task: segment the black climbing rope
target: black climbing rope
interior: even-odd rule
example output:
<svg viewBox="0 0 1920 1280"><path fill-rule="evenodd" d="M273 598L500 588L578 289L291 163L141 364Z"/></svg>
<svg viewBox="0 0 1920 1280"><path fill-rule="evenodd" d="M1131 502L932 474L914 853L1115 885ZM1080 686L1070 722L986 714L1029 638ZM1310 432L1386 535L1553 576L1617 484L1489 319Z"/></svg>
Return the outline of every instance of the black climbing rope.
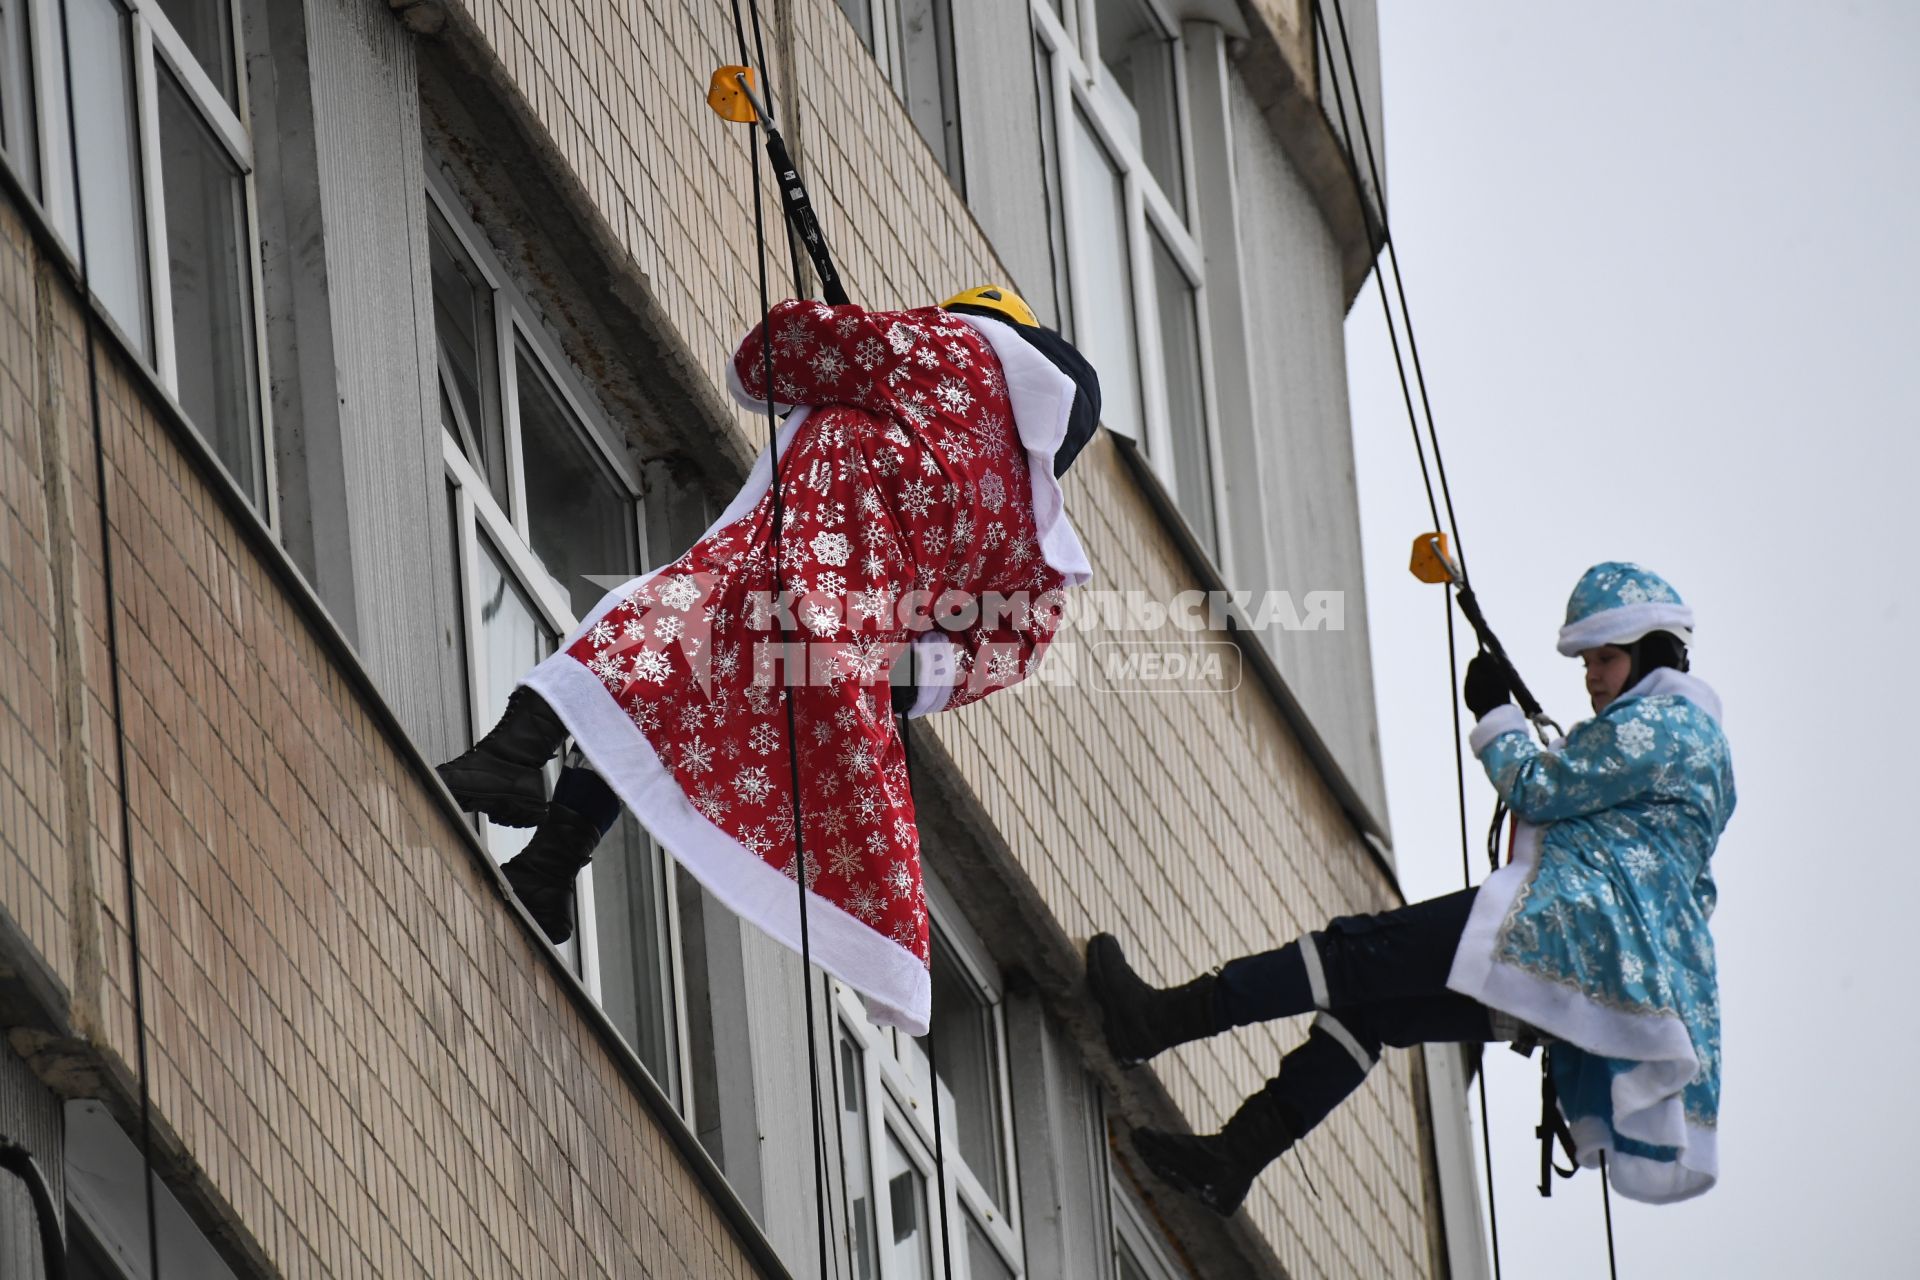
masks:
<svg viewBox="0 0 1920 1280"><path fill-rule="evenodd" d="M1420 433L1422 413L1459 566L1459 594L1464 612L1472 602L1464 545L1459 533L1397 253L1371 131L1361 95L1342 0L1330 0L1341 43L1341 58L1353 91L1362 149L1356 153L1339 76L1332 68L1334 51L1320 0L1313 0L1313 20L1320 49L1324 50L1349 169L1364 223L1369 199L1360 175L1358 155L1364 152L1368 175L1377 194L1380 226L1379 248L1383 251L1405 328L1414 379L1410 382L1387 289L1387 273L1375 265L1384 316L1433 520L1439 523L1434 487ZM1453 692L1459 685L1452 609L1448 607L1449 699L1453 705L1456 771L1462 842L1463 876L1470 888L1464 773L1458 701ZM1501 1273L1484 1067L1479 1074L1479 1094L1495 1277ZM1516 671L1473 606L1469 615L1482 644L1506 669L1516 689L1523 688ZM1609 1183L1604 1153L1601 1168L1610 1270L1615 1262ZM1497 806L1488 844L1490 859L1497 868L1499 829L1505 811ZM1421 413L1415 411L1413 385L1417 384ZM1537 726L1543 718L1529 711Z"/></svg>
<svg viewBox="0 0 1920 1280"><path fill-rule="evenodd" d="M803 840L803 816L795 701L788 689L777 690L786 709L787 749L790 773L794 849L794 878L798 895L808 1074L811 1105L817 1236L820 1275L828 1275L827 1180L814 1001L808 901L810 876ZM780 464L778 422L774 399L773 353L766 257L767 247L760 164L752 142L762 123L757 118L751 125L746 153L752 173L758 291L760 305L765 408L769 437L773 515L770 538L772 604L780 621L780 677L791 682L791 634L782 607L782 542L784 511ZM743 65L749 58L739 0L731 0L733 22ZM758 0L749 0L758 33ZM771 84L765 79L768 102L772 100Z"/></svg>

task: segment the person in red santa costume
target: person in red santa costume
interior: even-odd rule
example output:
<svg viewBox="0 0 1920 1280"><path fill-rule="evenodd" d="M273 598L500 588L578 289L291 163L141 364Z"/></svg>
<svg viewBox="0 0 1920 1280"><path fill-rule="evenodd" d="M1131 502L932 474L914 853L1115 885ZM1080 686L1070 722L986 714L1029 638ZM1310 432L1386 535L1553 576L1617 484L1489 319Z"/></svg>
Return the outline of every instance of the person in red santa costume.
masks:
<svg viewBox="0 0 1920 1280"><path fill-rule="evenodd" d="M439 773L461 806L506 825L539 827L531 844L501 870L530 913L556 944L572 933L574 882L623 802L667 849L729 908L791 947L801 941L797 846L804 851L812 959L860 992L877 1021L924 1035L930 1018L929 939L914 808L895 711L916 717L972 702L1030 675L1059 625L1064 590L1091 578L1087 557L1065 514L1059 478L1097 428L1101 393L1092 366L1009 290L986 285L929 308L886 313L801 300L783 302L741 343L728 369L732 393L749 408L791 410L777 436L780 486L764 453L733 503L683 557L610 592L516 689L499 724ZM548 798L544 768L571 736L577 753ZM773 560L776 500L780 503L779 566Z"/></svg>

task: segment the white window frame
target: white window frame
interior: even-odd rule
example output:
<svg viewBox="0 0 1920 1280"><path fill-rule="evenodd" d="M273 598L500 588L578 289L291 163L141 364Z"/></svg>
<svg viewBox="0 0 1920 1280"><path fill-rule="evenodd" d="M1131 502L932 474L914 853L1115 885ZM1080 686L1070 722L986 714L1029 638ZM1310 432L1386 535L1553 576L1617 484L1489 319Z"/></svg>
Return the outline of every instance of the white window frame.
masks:
<svg viewBox="0 0 1920 1280"><path fill-rule="evenodd" d="M1219 391L1215 374L1204 247L1199 237L1201 184L1197 181L1195 149L1191 135L1190 69L1183 26L1159 0L1140 0L1170 41L1186 218L1182 217L1153 174L1125 123L1134 113L1099 56L1097 0L1061 0L1072 29L1046 0L1030 0L1031 20L1045 50L1052 77L1053 156L1064 212L1070 296L1075 317L1088 314L1087 279L1097 267L1086 260L1086 248L1075 232L1086 200L1067 155L1077 107L1118 169L1122 178L1141 404L1140 445L1150 465L1170 493L1178 494L1151 238L1157 232L1194 291L1209 485L1214 528L1201 534L1224 554L1228 518L1219 422ZM1216 187L1210 173L1207 189Z"/></svg>
<svg viewBox="0 0 1920 1280"><path fill-rule="evenodd" d="M836 979L829 979L837 1024L861 1047L867 1115L866 1145L877 1241L891 1239L891 1207L883 1171L887 1137L890 1132L926 1181L934 1275L943 1275L938 1233L946 1231L957 1280L972 1280L966 1228L968 1218L976 1222L1014 1277L1026 1276L1011 1098L1004 990L982 944L953 910L941 908L934 899L941 896L930 876L926 879L933 932L983 998L995 1036L995 1066L1001 1085L997 1126L1007 1202L1004 1209L995 1203L979 1176L968 1166L958 1147L959 1120L952 1095L943 1082L936 1081L945 1169L946 1202L938 1216L932 1212L939 1194L931 1098L911 1064L918 1051L904 1031L874 1026L855 992ZM895 1280L878 1260L878 1280ZM837 1038L829 1051L838 1054Z"/></svg>
<svg viewBox="0 0 1920 1280"><path fill-rule="evenodd" d="M908 91L903 37L901 31L900 0L856 0L867 7L869 28L872 33L871 53L903 109L911 112L905 97ZM949 155L927 143L942 170L957 187L963 187L965 161L959 137L955 136L949 144L953 152ZM954 95L954 112L959 113L957 51L950 49L952 56L943 73L952 76L952 83L941 86ZM952 26L962 20L957 8L967 0L949 0L949 22ZM926 142L916 126L913 132Z"/></svg>
<svg viewBox="0 0 1920 1280"><path fill-rule="evenodd" d="M134 135L145 235L146 269L145 291L152 334L152 370L179 409L179 373L174 326L163 177L161 173L157 59L176 77L193 109L241 175L246 224L242 229L247 251L254 353L257 475L231 477L277 535L279 519L255 172L244 50L245 26L239 0L228 0L236 107L228 103L156 0L110 0L126 16L133 67ZM66 71L62 48L62 6L70 0L26 0L33 65L41 204L78 259L74 180L67 140ZM87 57L87 51L75 48L73 58Z"/></svg>
<svg viewBox="0 0 1920 1280"><path fill-rule="evenodd" d="M562 640L578 625L567 590L552 578L532 549L525 494L519 413L517 350L524 346L583 433L587 444L632 501L634 545L642 565L653 560L646 535L642 479L556 340L544 328L536 308L512 280L435 164L428 164L427 196L492 294L495 349L508 495L504 509L455 436L440 427L445 480L453 489L460 608L466 642L468 732L474 740L491 727L480 665L473 660L475 639L481 633L480 600L473 589L483 533L545 626ZM670 999L673 1045L668 1056L670 1079L656 1081L683 1117L692 1121L691 1070L680 916L673 878L677 870L657 841L648 840L660 887L661 963L671 989L658 995ZM584 986L597 1004L603 1000L592 865L576 880L577 929L563 952L571 955ZM436 385L462 416L466 412L456 389L449 385L444 364L436 360ZM499 859L488 838L491 823L479 822L482 843Z"/></svg>
<svg viewBox="0 0 1920 1280"><path fill-rule="evenodd" d="M1120 1275L1120 1254L1123 1249L1147 1280L1177 1280L1186 1274L1170 1257L1158 1233L1154 1231L1133 1197L1110 1172L1107 1185L1109 1204L1109 1215L1114 1235L1112 1267L1115 1277Z"/></svg>

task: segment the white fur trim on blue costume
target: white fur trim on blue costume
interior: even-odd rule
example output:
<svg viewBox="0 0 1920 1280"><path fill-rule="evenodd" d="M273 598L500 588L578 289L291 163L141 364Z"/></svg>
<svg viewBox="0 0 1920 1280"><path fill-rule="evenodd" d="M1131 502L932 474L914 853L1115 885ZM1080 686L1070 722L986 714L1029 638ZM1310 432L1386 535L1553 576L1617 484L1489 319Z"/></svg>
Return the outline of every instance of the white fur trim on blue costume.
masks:
<svg viewBox="0 0 1920 1280"><path fill-rule="evenodd" d="M1584 651L1604 645L1625 645L1633 642L1656 630L1675 631L1686 642L1691 643L1694 614L1690 606L1665 601L1646 601L1593 613L1561 628L1557 645L1558 651L1565 656L1577 656Z"/></svg>

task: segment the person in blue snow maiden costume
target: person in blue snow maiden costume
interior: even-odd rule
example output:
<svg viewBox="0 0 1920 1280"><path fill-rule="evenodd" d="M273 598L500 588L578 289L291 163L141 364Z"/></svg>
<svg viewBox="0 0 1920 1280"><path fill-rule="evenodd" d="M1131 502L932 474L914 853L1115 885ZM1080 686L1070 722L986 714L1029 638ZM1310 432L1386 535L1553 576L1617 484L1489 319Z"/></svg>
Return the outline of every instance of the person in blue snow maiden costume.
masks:
<svg viewBox="0 0 1920 1280"><path fill-rule="evenodd" d="M1117 939L1101 933L1087 944L1088 981L1115 1058L1130 1067L1172 1046L1249 1023L1312 1013L1310 1035L1216 1135L1193 1136L1142 1129L1133 1134L1134 1149L1158 1177L1223 1214L1234 1212L1259 1172L1320 1122L1361 1083L1385 1045L1533 1040L1549 1044L1548 1066L1581 1164L1592 1167L1605 1156L1614 1185L1625 1197L1665 1204L1704 1193L1715 1183L1721 1044L1714 947L1708 924L1717 897L1709 861L1736 801L1718 696L1688 669L1694 614L1668 582L1638 565L1609 561L1586 571L1572 593L1557 648L1584 661L1593 716L1548 749L1536 745L1510 696L1503 668L1483 654L1468 667L1463 698L1478 720L1470 744L1515 820L1510 861L1475 888L1375 915L1342 917L1271 952L1237 959L1178 988L1154 989L1129 968Z"/></svg>

